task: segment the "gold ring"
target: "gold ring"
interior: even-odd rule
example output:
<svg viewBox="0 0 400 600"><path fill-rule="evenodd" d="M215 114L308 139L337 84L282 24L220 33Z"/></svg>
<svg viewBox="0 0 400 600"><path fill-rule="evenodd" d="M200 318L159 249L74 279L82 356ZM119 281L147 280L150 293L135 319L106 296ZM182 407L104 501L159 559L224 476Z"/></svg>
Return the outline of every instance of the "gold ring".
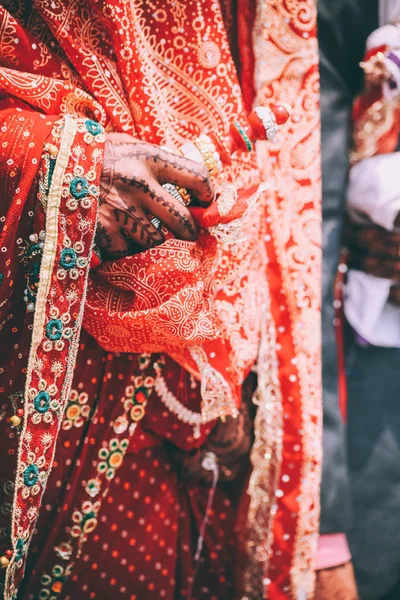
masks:
<svg viewBox="0 0 400 600"><path fill-rule="evenodd" d="M175 198L179 202L185 206L191 205L192 199L188 191L184 188L179 188L174 185L170 183L165 183L162 187Z"/></svg>
<svg viewBox="0 0 400 600"><path fill-rule="evenodd" d="M190 194L186 189L181 187L177 187L176 189L182 198L185 205L188 206L192 203L192 198Z"/></svg>

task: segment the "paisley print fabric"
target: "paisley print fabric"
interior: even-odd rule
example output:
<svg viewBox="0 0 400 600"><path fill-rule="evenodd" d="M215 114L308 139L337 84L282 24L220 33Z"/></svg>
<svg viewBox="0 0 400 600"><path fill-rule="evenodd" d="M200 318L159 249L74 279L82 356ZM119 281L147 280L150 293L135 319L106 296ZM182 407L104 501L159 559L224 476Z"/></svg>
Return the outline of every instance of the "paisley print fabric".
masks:
<svg viewBox="0 0 400 600"><path fill-rule="evenodd" d="M265 480L263 476L272 459L265 455L266 444L256 444L253 453L253 484L258 492L265 492L250 508L249 522L264 523L271 503L274 508L268 547L261 527L252 527L255 545L269 552L267 564L268 597L312 597L314 573L313 568L318 531L321 454L321 353L320 334L321 211L320 132L318 54L316 31L316 4L311 0L267 0L258 3L253 27L256 103L262 104L273 98L279 102L288 102L292 109L290 124L280 134L275 145L259 144L259 162L263 167L264 177L271 183L272 193L268 196L267 213L268 229L266 239L269 262L268 277L270 288L272 322L276 324L274 341L276 345L277 375L273 381L274 414L261 423L260 441L269 433L279 450L271 455L276 474L275 497L271 502L271 479ZM279 436L271 423L279 417L282 428Z"/></svg>
<svg viewBox="0 0 400 600"><path fill-rule="evenodd" d="M315 7L310 0L217 2L117 0L83 0L19 2L7 0L0 6L1 151L4 193L1 266L2 334L13 351L2 364L1 442L10 460L1 472L1 527L5 598L107 598L116 590L122 598L285 598L312 596L314 543L317 530L319 473L318 340L310 326L318 321L318 237L319 163L315 26ZM234 185L239 198L235 211L221 219L228 232L241 205L252 205L242 218L240 241L228 245L209 228L193 243L170 239L154 250L104 264L89 274L105 130L125 131L147 141L175 148L203 133L216 132L223 140L233 119L244 120L256 93L263 104L282 99L296 106L288 130L282 132L277 146L259 146L259 157L237 153L215 185ZM242 400L242 384L255 364L259 380L255 395L254 445L236 482L217 480L215 463L207 463L212 477L188 481L176 454L201 451L207 457L207 438L220 416L235 415ZM209 419L194 426L190 418L206 408Z"/></svg>

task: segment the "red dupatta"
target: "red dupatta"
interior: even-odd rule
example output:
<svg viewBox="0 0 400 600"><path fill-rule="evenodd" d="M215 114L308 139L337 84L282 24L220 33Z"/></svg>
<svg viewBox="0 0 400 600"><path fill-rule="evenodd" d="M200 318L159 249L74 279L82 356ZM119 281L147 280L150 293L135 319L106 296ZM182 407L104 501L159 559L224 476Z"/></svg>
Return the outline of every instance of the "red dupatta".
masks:
<svg viewBox="0 0 400 600"><path fill-rule="evenodd" d="M258 408L248 522L251 540L248 596L256 598L266 586L270 598L286 598L290 594L312 594L312 564L318 512L319 424L318 401L318 336L305 337L298 331L301 321L308 329L318 313L317 238L312 245L313 263L302 296L310 311L298 310L293 283L301 269L287 267L286 252L297 245L282 239L281 217L287 217L281 201L294 191L299 199L319 180L318 129L309 117L316 95L315 7L300 1L293 7L260 0L254 13L255 29L256 86L261 98L292 101L304 123L301 137L295 117L287 141L269 154L277 161L277 194L260 196L244 227L244 239L232 246L218 245L207 232L194 244L172 241L163 248L104 266L91 278L84 325L109 351L125 339L133 350L138 342L131 334L143 307L137 307L139 285L158 288L154 306L149 307L138 328L153 331L156 320L171 299L171 288L161 289L163 282L150 268L167 260L171 283L178 286L176 302L164 321L173 325L162 349L193 371L204 376L205 391L214 391L227 381L230 394L237 403L238 389L251 366L258 359L259 388L256 397ZM176 147L204 132L225 133L232 118L244 119L243 103L218 4L209 2L151 2L91 2L76 0L57 5L37 0L31 22L33 34L27 34L11 16L5 14L8 53L0 74L3 93L15 97L48 114L70 113L91 116L108 128L133 133L144 140ZM252 158L239 155L219 183L234 182L239 192L257 188L262 178ZM295 60L299 97L288 94L286 83L291 69L274 69L272 57L264 70L256 66L263 56L284 57L287 64ZM294 167L285 153L288 143L295 154L298 144L315 152L309 164L294 168L296 185L291 189L284 180ZM291 227L318 221L318 192L302 205L300 201ZM279 43L282 27L290 34L291 46ZM188 335L187 314L198 337ZM182 341L197 352L181 354ZM306 44L308 54L298 59L298 48ZM273 34L268 42L266 25L271 21ZM227 403L222 413L234 410L234 404ZM262 82L261 71L269 83ZM133 296L124 292L132 288ZM29 423L23 434L29 434Z"/></svg>

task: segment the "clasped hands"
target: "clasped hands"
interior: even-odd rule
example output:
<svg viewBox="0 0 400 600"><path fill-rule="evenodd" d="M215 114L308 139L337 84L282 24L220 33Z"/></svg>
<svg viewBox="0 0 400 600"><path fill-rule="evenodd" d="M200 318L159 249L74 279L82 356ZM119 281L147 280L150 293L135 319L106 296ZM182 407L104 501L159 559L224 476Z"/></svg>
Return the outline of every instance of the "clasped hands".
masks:
<svg viewBox="0 0 400 600"><path fill-rule="evenodd" d="M99 214L97 227L96 242L108 256L116 258L154 247L164 242L163 234L152 224L150 215L156 217L170 229L177 238L190 241L197 240L198 228L189 210L171 195L161 186L165 183L170 183L189 190L193 195L197 204L206 207L213 201L213 190L208 171L205 166L166 151L157 146L138 140L127 134L119 133L109 133L106 139L104 161L100 184Z"/></svg>

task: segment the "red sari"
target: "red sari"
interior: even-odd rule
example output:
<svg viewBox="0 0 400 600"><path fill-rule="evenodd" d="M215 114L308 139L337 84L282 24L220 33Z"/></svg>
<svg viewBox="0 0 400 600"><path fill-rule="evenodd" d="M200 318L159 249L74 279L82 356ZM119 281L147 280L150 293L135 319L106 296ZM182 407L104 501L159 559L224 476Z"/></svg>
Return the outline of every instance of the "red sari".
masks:
<svg viewBox="0 0 400 600"><path fill-rule="evenodd" d="M176 147L208 130L224 134L232 118L245 118L243 99L218 3L69 0L60 4L40 1L1 8L0 114L2 207L0 307L3 339L9 351L2 361L1 443L8 458L1 471L2 487L4 598L105 599L116 593L123 598L255 598L313 594L313 550L317 531L319 455L318 343L298 330L318 318L318 303L312 290L318 269L318 236L311 240L313 262L305 288L297 287L295 269L287 266L286 253L296 247L296 226L289 242L274 229L285 212L284 193L261 194L258 187L263 177L253 158L237 156L218 184L234 184L242 196L253 190L259 203L246 222L248 240L222 249L209 232L201 235L197 244L172 241L159 249L90 270L105 129L129 132L147 141ZM281 99L268 80L260 81L260 49L269 40L261 24L271 18L270 38L277 48L282 22L293 45L280 50L289 66L274 75L284 89L294 65L299 75L299 95L291 101L299 109L303 127L297 126L297 113L286 138L314 151L306 166L289 160L298 199L296 214L305 228L315 219L318 196L319 154L310 100L315 92L316 47L310 45L308 59L295 62L301 41L315 39L315 11L265 3L238 2L239 57L248 104L252 66L259 75L255 82L259 96ZM255 361L258 365L257 411L251 460L245 458L233 483L220 472L217 486L209 478L188 478L182 464L208 443L219 416L234 415L242 402L242 385ZM188 410L198 413L206 403L211 415L197 430L168 408L160 383ZM284 190L285 155L297 156L282 143L269 151L277 163L277 189ZM170 285L149 271L168 259ZM146 285L155 298L151 306L138 305L139 288ZM309 187L315 193L302 204L301 197ZM252 49L250 23L259 43ZM296 311L296 294L305 303Z"/></svg>

